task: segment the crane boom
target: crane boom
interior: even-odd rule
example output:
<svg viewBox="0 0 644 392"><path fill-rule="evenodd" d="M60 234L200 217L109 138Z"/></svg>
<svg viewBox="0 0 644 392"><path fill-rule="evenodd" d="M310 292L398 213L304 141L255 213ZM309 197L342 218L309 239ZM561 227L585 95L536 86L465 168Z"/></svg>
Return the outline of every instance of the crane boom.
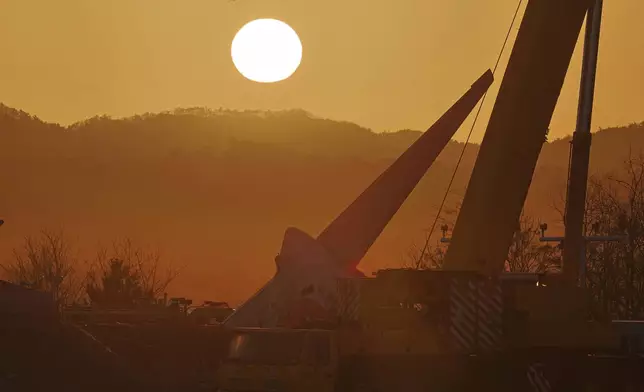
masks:
<svg viewBox="0 0 644 392"><path fill-rule="evenodd" d="M548 128L590 1L586 0L530 0L527 6L469 183L446 256L444 268L448 270L470 270L495 275L501 273L525 200L541 148L546 139Z"/></svg>
<svg viewBox="0 0 644 392"><path fill-rule="evenodd" d="M293 325L309 317L324 317L325 313L330 317L334 311L334 299L337 295L337 278L363 276L356 268L361 259L446 145L488 89L493 81L493 73L488 69L471 86L440 118L334 220L328 226L316 239L295 228L287 229L276 263L278 268L273 278L223 322L229 327L244 327L273 326L283 324Z"/></svg>
<svg viewBox="0 0 644 392"><path fill-rule="evenodd" d="M470 90L466 93L388 168L333 221L320 234L317 239L333 256L337 263L347 268L355 268L415 187L436 158L447 144L455 131L470 113L493 82L493 73L489 69L471 85ZM450 129L446 133L443 129Z"/></svg>

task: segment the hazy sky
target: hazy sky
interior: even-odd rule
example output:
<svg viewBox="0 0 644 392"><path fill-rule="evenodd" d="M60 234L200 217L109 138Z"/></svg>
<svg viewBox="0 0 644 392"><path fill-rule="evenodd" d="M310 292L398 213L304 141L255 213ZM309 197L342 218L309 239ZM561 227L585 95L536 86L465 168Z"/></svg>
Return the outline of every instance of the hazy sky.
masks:
<svg viewBox="0 0 644 392"><path fill-rule="evenodd" d="M407 128L426 129L486 68L492 68L518 0L348 0L0 0L0 102L31 112L44 119L66 124L98 114L122 116L189 106L265 109L302 108L322 117L352 121L379 131ZM593 128L644 121L644 0L612 0L605 3ZM303 43L303 59L300 69L287 81L270 85L251 83L238 74L230 60L230 42L239 28L250 20L264 17L282 19L296 29ZM580 62L580 44L552 123L552 136L559 137L571 132L574 126ZM500 73L475 134L474 141L481 138L502 74ZM462 139L466 132L463 128L456 137Z"/></svg>

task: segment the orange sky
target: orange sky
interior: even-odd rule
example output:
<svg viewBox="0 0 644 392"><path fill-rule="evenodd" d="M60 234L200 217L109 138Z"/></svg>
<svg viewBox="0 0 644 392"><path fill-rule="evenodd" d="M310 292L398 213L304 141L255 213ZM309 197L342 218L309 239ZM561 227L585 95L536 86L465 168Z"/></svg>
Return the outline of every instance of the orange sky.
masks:
<svg viewBox="0 0 644 392"><path fill-rule="evenodd" d="M101 113L116 116L188 106L264 109L303 108L319 116L355 122L378 131L406 128L425 129L488 67L492 67L518 0L477 1L473 0L350 0L232 0L0 0L0 102L31 112L44 119L66 124ZM614 0L605 3L593 128L644 121L644 25L640 22L644 11L644 2L635 0ZM298 32L304 44L302 67L287 81L271 85L250 83L238 74L230 59L230 43L237 30L250 19L268 17L285 20ZM571 132L574 122L580 62L579 46L553 121L551 135L557 138ZM473 140L480 140L493 100L489 98ZM456 137L461 140L467 132L464 128ZM491 91L494 99L498 84Z"/></svg>

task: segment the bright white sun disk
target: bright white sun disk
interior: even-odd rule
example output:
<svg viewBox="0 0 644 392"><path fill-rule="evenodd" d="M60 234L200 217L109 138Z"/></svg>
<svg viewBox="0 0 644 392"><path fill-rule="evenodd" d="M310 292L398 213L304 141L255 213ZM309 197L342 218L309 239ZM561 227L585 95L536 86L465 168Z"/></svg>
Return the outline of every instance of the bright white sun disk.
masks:
<svg viewBox="0 0 644 392"><path fill-rule="evenodd" d="M235 36L231 46L231 54L234 65L243 76L253 81L264 83L270 83L285 80L295 72L301 63L302 55L302 44L296 32L288 25L281 21L273 19L256 19L243 26Z"/></svg>

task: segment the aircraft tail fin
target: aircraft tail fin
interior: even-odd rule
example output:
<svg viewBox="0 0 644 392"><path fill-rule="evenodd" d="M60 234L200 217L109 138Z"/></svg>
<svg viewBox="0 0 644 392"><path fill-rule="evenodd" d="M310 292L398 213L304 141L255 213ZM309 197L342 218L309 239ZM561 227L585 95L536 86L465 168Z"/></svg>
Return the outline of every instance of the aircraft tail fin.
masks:
<svg viewBox="0 0 644 392"><path fill-rule="evenodd" d="M493 81L492 71L488 70L472 85L470 89L385 171L316 238L324 246L337 262L346 267L356 267L388 223L440 153L486 92Z"/></svg>

